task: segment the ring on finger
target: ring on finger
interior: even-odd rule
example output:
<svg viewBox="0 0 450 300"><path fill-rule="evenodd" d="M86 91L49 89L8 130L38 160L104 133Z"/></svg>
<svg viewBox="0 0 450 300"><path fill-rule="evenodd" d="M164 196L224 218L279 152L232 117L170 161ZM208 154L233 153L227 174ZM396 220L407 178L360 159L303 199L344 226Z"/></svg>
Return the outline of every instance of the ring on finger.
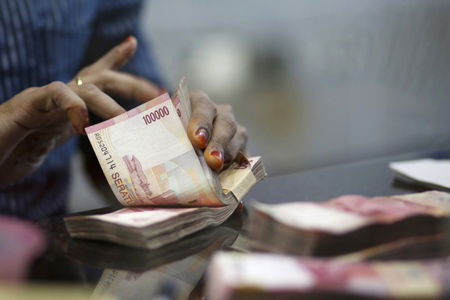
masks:
<svg viewBox="0 0 450 300"><path fill-rule="evenodd" d="M83 85L83 81L82 81L81 77L77 76L75 79L75 83L78 87L79 86Z"/></svg>

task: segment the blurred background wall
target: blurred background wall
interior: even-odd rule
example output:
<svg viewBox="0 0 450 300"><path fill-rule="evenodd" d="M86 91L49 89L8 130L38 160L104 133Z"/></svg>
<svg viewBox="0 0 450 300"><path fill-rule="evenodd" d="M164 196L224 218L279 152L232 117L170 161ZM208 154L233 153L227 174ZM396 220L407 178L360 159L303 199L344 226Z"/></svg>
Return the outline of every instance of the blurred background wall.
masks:
<svg viewBox="0 0 450 300"><path fill-rule="evenodd" d="M237 118L249 131L249 149L251 153L262 155L270 176L402 152L450 147L450 1L422 0L279 0L207 0L155 0L146 3L141 21L147 38L153 45L153 49L169 88L174 89L182 75L187 76L190 87L207 91L215 102L232 104ZM96 191L82 169L82 158L78 154L73 161L74 175L68 211L77 211L102 207L115 201L108 189L109 197L104 197Z"/></svg>
<svg viewBox="0 0 450 300"><path fill-rule="evenodd" d="M142 21L147 38L152 44L163 75L171 88L175 87L180 77L186 75L191 89L204 89L216 103L232 103L237 118L249 131L249 149L251 153L263 155L268 171L272 175L401 152L442 147L450 144L450 1L378 0L284 0L280 1L258 0L211 0L207 1L193 0L153 0L146 4Z"/></svg>

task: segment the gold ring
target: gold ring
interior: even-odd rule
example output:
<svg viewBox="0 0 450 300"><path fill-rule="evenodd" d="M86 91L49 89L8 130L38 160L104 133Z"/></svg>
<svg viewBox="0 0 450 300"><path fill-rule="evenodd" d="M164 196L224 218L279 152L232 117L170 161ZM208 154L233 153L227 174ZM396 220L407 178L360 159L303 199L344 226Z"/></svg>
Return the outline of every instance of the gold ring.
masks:
<svg viewBox="0 0 450 300"><path fill-rule="evenodd" d="M81 86L83 83L82 79L80 78L82 77L76 77L75 82L77 86Z"/></svg>

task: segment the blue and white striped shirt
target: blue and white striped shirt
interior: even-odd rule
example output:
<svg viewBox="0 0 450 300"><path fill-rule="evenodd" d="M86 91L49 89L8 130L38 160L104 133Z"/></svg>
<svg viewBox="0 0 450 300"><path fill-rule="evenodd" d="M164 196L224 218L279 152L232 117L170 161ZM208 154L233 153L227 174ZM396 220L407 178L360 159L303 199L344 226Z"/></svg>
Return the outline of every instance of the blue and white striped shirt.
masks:
<svg viewBox="0 0 450 300"><path fill-rule="evenodd" d="M31 86L42 86L56 80L67 82L71 80L82 67L93 62L129 35L135 35L140 43L136 53L123 70L144 77L161 84L149 49L143 42L142 35L138 28L140 11L142 6L141 0L0 0L0 103L6 101L21 91ZM0 214L16 215L23 218L34 219L63 212L67 198L70 179L70 158L78 144L75 138L51 152L42 166L35 172L23 180L0 187Z"/></svg>

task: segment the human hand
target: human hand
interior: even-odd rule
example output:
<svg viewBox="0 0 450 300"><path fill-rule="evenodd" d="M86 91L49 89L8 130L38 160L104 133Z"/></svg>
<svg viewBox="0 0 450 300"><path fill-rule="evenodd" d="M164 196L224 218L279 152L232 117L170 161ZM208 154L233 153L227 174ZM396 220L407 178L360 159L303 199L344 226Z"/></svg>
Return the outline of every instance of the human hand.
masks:
<svg viewBox="0 0 450 300"><path fill-rule="evenodd" d="M29 88L0 105L0 168L5 171L0 172L0 183L3 184L16 181L25 177L33 172L42 165L47 155L56 147L70 138L77 132L83 134L85 127L89 125L88 110L104 119L108 119L126 111L107 94L142 101L152 99L160 93L157 86L146 80L117 70L131 58L137 46L136 40L131 36L93 64L85 68L67 85L61 82L53 82L46 86Z"/></svg>
<svg viewBox="0 0 450 300"><path fill-rule="evenodd" d="M63 82L52 82L48 86L28 88L4 103L0 105L0 168L5 171L0 172L0 184L6 184L24 178L41 166L49 152L75 134L75 128L79 131L89 123L86 103ZM103 117L103 112L97 112Z"/></svg>
<svg viewBox="0 0 450 300"><path fill-rule="evenodd" d="M101 107L106 107L115 108L115 114L109 117L113 117L124 112L123 108L118 105L110 96L115 96L124 99L136 100L140 102L145 102L158 96L162 90L156 85L144 78L124 72L118 71L135 53L137 46L137 41L134 37L130 36L120 44L111 49L110 51L94 63L82 69L67 85L84 100L93 103Z"/></svg>
<svg viewBox="0 0 450 300"><path fill-rule="evenodd" d="M193 91L190 96L192 107L192 115L188 129L188 135L195 148L205 149L205 159L209 166L217 171L230 164L236 157L239 152L244 150L247 142L247 134L245 128L237 124L230 105L215 105L203 91ZM141 102L145 102L159 95L161 91L158 87L147 80L133 75L116 71L133 56L137 46L137 40L130 36L121 44L113 49L102 58L92 65L85 68L68 84L83 99L97 98L104 105L114 106L113 101L107 94L112 94L124 98L135 99ZM77 79L81 79L83 83L81 86L77 85Z"/></svg>
<svg viewBox="0 0 450 300"><path fill-rule="evenodd" d="M211 168L218 172L233 162L237 157L239 152L244 152L248 137L245 127L239 125L236 121L230 105L215 105L209 98L207 94L202 91L193 91L190 95L192 110L192 115L188 125L188 135L194 147L204 150L205 160Z"/></svg>

